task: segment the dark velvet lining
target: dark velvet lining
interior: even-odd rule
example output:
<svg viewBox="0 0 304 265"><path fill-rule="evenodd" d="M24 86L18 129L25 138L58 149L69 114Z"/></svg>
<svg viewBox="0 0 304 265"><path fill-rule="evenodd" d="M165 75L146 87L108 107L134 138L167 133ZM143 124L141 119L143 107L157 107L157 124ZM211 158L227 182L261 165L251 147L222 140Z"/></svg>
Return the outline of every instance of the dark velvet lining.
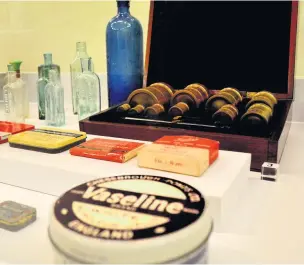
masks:
<svg viewBox="0 0 304 265"><path fill-rule="evenodd" d="M255 91L266 90L277 93L287 93L291 12L291 1L256 1L250 2L210 1L155 1L149 65L147 85L161 81L166 82L176 89L181 89L190 83L199 82L205 85L210 89L221 89L228 86L232 86L244 91Z"/></svg>

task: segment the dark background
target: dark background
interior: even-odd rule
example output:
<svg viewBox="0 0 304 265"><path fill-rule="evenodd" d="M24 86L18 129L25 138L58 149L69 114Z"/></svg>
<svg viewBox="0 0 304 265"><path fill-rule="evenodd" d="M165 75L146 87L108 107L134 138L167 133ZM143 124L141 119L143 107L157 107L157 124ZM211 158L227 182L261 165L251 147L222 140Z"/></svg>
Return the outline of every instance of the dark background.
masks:
<svg viewBox="0 0 304 265"><path fill-rule="evenodd" d="M243 91L255 91L266 90L278 93L287 93L288 85L289 48L291 13L291 1L254 1L250 2L234 1L155 1L149 66L147 84L155 82L166 82L176 89L181 89L191 83L198 82L204 84L210 89L221 89L228 86L235 87Z"/></svg>

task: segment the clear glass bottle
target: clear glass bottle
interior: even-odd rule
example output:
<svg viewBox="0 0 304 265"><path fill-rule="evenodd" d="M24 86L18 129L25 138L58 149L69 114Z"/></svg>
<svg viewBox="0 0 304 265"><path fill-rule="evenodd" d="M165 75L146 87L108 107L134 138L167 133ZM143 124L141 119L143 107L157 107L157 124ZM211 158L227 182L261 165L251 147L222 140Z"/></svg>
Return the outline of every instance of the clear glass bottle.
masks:
<svg viewBox="0 0 304 265"><path fill-rule="evenodd" d="M76 45L76 55L73 61L70 65L71 81L72 97L73 109L73 113L76 114L78 113L78 94L77 89L75 85L75 80L78 75L82 72L81 59L86 59L90 58L87 52L86 42L77 42ZM92 71L94 71L94 66L92 60L91 63Z"/></svg>
<svg viewBox="0 0 304 265"><path fill-rule="evenodd" d="M62 85L61 84L59 74L56 70L52 69L50 70L49 71L49 80L46 86L45 87L45 116L46 124L51 126L55 126L57 127L65 125L65 121L64 100L64 89Z"/></svg>
<svg viewBox="0 0 304 265"><path fill-rule="evenodd" d="M42 72L41 76L37 81L37 88L38 106L38 111L39 119L41 120L45 120L45 88L48 83L49 77L49 70L47 67L43 67L45 68L42 68Z"/></svg>
<svg viewBox="0 0 304 265"><path fill-rule="evenodd" d="M15 64L8 65L7 84L3 88L4 99L5 113L5 120L13 122L18 122L22 123L25 122L24 103L24 85L23 81L20 77L20 71L15 70L19 68L15 61ZM19 65L20 68L20 62Z"/></svg>
<svg viewBox="0 0 304 265"><path fill-rule="evenodd" d="M86 59L81 59L82 73L77 76L75 80L75 86L78 92L78 116L79 120L81 120L99 112L101 108L101 100L100 81L98 76L92 71L91 62L91 57Z"/></svg>
<svg viewBox="0 0 304 265"><path fill-rule="evenodd" d="M143 87L143 32L141 24L137 19L130 14L129 7L129 1L123 1L117 0L118 14L111 19L106 28L106 43L107 63L109 106L112 106L120 103L126 100L129 94L134 90Z"/></svg>
<svg viewBox="0 0 304 265"><path fill-rule="evenodd" d="M61 70L59 65L55 64L53 64L52 55L52 53L45 53L44 55L43 53L44 59L44 64L38 66L38 78L41 78L43 74L43 70L46 66L49 70L50 69L56 70L59 74L60 77L60 72Z"/></svg>
<svg viewBox="0 0 304 265"><path fill-rule="evenodd" d="M22 63L22 61L17 61L13 61L9 63L13 66L16 73L16 78L15 82L17 87L21 87L22 91L22 98L23 112L24 118L29 118L29 93L28 88L26 82L22 79L21 74L20 67Z"/></svg>

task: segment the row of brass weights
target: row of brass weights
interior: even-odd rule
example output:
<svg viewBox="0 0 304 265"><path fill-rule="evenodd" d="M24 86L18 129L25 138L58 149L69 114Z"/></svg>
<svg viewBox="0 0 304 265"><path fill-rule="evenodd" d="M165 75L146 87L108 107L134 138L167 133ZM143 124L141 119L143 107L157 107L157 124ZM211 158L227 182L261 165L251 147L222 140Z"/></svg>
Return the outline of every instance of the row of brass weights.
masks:
<svg viewBox="0 0 304 265"><path fill-rule="evenodd" d="M134 90L129 96L126 102L117 108L118 112L126 113L130 116L135 116L142 115L148 117L157 117L162 114L168 109L168 114L172 117L182 116L188 112L200 108L204 102L206 111L211 114L214 124L219 125L231 125L239 114L239 104L244 101L241 93L235 88L228 87L221 90L216 94L211 96L207 88L203 84L195 83L189 85L183 89L179 90L175 90L169 85L162 82L158 82L147 87ZM277 103L277 99L270 92L262 91L255 94L245 106L245 112L240 119L245 126L252 125L268 124L273 114L274 107Z"/></svg>

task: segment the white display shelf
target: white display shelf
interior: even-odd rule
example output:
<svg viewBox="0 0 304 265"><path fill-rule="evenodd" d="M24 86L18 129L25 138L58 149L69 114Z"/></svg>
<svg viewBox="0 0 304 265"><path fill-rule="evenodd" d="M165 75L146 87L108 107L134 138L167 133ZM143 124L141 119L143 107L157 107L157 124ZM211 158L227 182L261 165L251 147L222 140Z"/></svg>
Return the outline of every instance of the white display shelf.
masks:
<svg viewBox="0 0 304 265"><path fill-rule="evenodd" d="M72 187L93 179L118 175L139 174L144 174L162 176L180 180L194 186L204 194L208 201L211 213L215 221L217 230L220 231L220 222L223 230L223 222L220 220L226 217L237 204L238 196L243 192L245 183L246 183L250 165L250 155L224 151L220 151L218 160L200 177L193 177L172 173L149 169L139 168L137 165L137 159L135 158L123 164L80 157L73 156L67 151L57 154L48 154L25 150L12 148L7 143L0 146L0 167L1 169L0 182L24 188L49 194L59 196ZM94 138L99 136L88 135L88 139Z"/></svg>
<svg viewBox="0 0 304 265"><path fill-rule="evenodd" d="M50 212L57 197L36 192L3 184L0 184L0 202L8 200L12 200L36 208L37 212L37 220L33 223L18 232L11 232L0 228L0 264L53 264L53 251L47 232ZM234 234L213 232L209 241L209 264L250 264L263 263L267 264L288 263L303 263L302 241L291 239L282 244L282 240L275 240L275 238L270 238L267 233L260 236L253 236Z"/></svg>
<svg viewBox="0 0 304 265"><path fill-rule="evenodd" d="M52 248L47 235L47 230L50 210L56 198L56 197L35 192L2 184L0 184L0 202L8 200L14 201L20 203L36 208L37 212L37 220L33 223L18 232L11 232L0 228L0 262L14 264L19 263L24 264L39 263L43 264L48 263L52 263L53 257Z"/></svg>
<svg viewBox="0 0 304 265"><path fill-rule="evenodd" d="M214 232L210 240L210 257L209 262L215 264L253 264L304 263L303 245L304 231L303 227L304 217L302 206L304 198L303 158L299 153L304 149L304 124L298 123L293 123L280 165L280 176L277 182L267 182L259 180L259 173L250 173L254 178L249 179L244 187L240 185L243 189L244 197L236 202L231 209L233 231L229 233L220 233ZM48 213L56 197L35 192L20 188L0 184L0 201L9 200L15 200L37 208L38 212L38 218L36 222L17 233L0 230L0 263L42 264L52 263L52 249L47 237ZM38 189L44 181L45 188L56 186L55 190L66 184L66 177L64 173L68 172L68 168L60 170L60 176L52 175L52 163L56 163L52 158L48 168L42 165L46 170L42 172L36 165L42 163L47 157L51 159L51 155L37 153L10 148L6 145L0 145L0 156L1 166L0 181L8 179L15 182L15 186L24 183L28 189ZM99 161L98 177L109 173L103 164L112 165L110 168L111 172L125 171L133 161L131 161L124 165L103 161ZM221 152L222 158L227 155L232 166L236 163L241 163L240 159L241 155L228 152ZM8 156L15 152L15 160L10 159L3 154L6 149L10 149ZM33 181L33 177L28 177L29 173L40 174L38 182ZM92 160L87 160L86 166L83 170L91 170ZM2 170L3 165L10 160L10 170ZM218 170L219 174L230 173L225 169ZM80 179L75 175L74 182L76 186ZM69 167L78 167L76 160ZM166 173L158 171L152 171L160 175ZM245 172L242 180L247 179L247 173ZM69 154L63 153L57 156L62 157ZM18 167L19 176L13 173L17 171ZM73 177L68 173L69 179ZM41 161L38 157L44 157ZM82 176L85 180L87 176Z"/></svg>
<svg viewBox="0 0 304 265"><path fill-rule="evenodd" d="M0 229L0 264L53 264L53 250L47 234L47 230L49 221L49 215L56 197L11 186L2 184L0 184L0 201L12 200L36 208L37 212L37 220L28 226L17 232L11 232L6 230ZM234 263L237 261L246 261L250 256L245 249L250 242L249 237L238 237L227 234L219 234L213 233L209 242L209 259L210 263ZM234 242L234 247L229 243Z"/></svg>
<svg viewBox="0 0 304 265"><path fill-rule="evenodd" d="M59 196L69 189L84 182L101 177L132 174L147 174L168 177L182 181L194 186L203 193L209 203L210 211L214 219L216 231L227 231L226 224L237 204L239 199L242 195L248 178L251 156L250 154L225 151L219 151L219 157L209 169L200 177L195 177L149 169L139 168L137 165L137 159L135 158L123 164L112 162L73 156L67 151L57 154L47 154L33 151L11 148L8 143L0 145L0 165L1 171L0 178L0 182L52 195ZM79 129L78 124L77 117L71 115L67 120L67 124L66 128L73 129ZM38 127L45 126L43 121L35 119L31 119L26 122L32 124ZM102 137L89 134L87 140L97 137L102 139Z"/></svg>

